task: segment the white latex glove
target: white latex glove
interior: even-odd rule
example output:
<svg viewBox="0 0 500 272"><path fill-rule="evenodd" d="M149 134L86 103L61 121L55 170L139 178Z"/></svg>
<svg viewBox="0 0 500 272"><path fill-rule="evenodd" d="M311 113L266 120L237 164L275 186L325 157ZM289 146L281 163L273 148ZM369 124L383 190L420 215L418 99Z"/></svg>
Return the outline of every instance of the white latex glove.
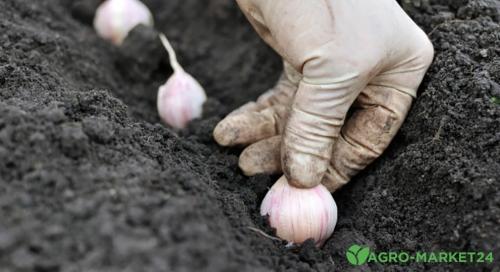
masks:
<svg viewBox="0 0 500 272"><path fill-rule="evenodd" d="M256 102L248 103L221 121L214 130L214 139L222 145L252 144L240 155L240 166L246 174L283 172L291 184L298 187L312 187L322 183L333 191L348 182L350 178L376 158L381 155L401 126L423 77L433 58L433 47L426 35L406 14L394 0L237 0L238 4L261 37L285 60L285 71L277 85ZM352 105L355 111L346 122L346 115Z"/></svg>

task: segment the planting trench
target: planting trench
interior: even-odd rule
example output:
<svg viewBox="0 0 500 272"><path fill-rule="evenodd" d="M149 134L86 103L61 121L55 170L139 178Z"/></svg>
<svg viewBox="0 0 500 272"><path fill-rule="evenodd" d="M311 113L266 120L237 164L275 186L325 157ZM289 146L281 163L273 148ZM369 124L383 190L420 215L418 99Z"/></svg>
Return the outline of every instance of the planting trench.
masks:
<svg viewBox="0 0 500 272"><path fill-rule="evenodd" d="M407 9L411 16L430 36L436 50L435 60L419 91L419 96L401 130L384 155L334 195L339 209L339 218L335 233L322 249L317 249L310 243L294 248L267 238L249 227L272 233L258 213L259 203L277 176L244 177L237 167L239 148L218 148L210 135L216 123L234 108L256 97L276 81L280 72L280 60L256 35L232 0L144 0L154 13L157 29L166 33L177 50L181 64L201 82L209 95L204 118L193 122L188 129L177 133L161 124L156 113L156 90L171 74L166 55L156 37L156 31L143 27L137 27L119 49L97 37L91 26L92 15L100 0L2 0L0 4L0 271L332 271L359 270L346 262L345 251L353 243L369 246L376 251L491 251L500 258L500 105L493 99L500 96L500 2L493 0L431 0L429 5ZM460 270L467 271L490 271L500 263L489 264L450 265L422 264L394 265L371 264L362 268L367 271L407 270L428 271Z"/></svg>

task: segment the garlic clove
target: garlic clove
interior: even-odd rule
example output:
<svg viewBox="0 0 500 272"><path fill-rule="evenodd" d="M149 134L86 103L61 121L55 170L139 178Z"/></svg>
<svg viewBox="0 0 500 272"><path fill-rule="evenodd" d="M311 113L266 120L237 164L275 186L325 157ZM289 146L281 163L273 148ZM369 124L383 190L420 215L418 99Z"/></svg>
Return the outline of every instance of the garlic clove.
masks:
<svg viewBox="0 0 500 272"><path fill-rule="evenodd" d="M166 123L175 128L180 129L185 128L189 122L194 119L202 117L203 105L207 98L203 87L192 76L185 72L178 62L175 51L164 34L160 34L159 37L169 56L169 61L174 71L173 75L168 79L166 83L159 88L157 99L157 106L160 117Z"/></svg>
<svg viewBox="0 0 500 272"><path fill-rule="evenodd" d="M116 45L120 45L132 29L139 24L143 24L149 26L153 26L153 16L147 7L140 0L107 0L98 7L94 20L94 27L99 35L103 38L109 40Z"/></svg>
<svg viewBox="0 0 500 272"><path fill-rule="evenodd" d="M164 122L173 127L179 129L185 128L190 121L196 118L200 118L202 115L203 105L207 98L205 92L201 86L193 77L182 70L178 70L168 79L166 83L159 88L157 99L157 106L160 117Z"/></svg>
<svg viewBox="0 0 500 272"><path fill-rule="evenodd" d="M276 229L277 236L289 242L300 244L311 238L315 241L317 246L322 246L325 241L330 237L334 230L337 220L337 206L330 192L322 185L307 189L290 186L283 175L271 188L266 195L261 205L260 213L263 217L267 215L271 226Z"/></svg>

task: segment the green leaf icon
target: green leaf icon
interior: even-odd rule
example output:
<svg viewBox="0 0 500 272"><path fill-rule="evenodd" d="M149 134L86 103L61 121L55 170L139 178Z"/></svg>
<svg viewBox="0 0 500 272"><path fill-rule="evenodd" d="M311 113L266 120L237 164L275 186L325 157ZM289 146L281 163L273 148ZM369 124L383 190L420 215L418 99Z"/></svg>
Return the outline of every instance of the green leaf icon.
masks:
<svg viewBox="0 0 500 272"><path fill-rule="evenodd" d="M369 247L362 247L358 245L354 244L346 251L346 256L348 261L353 265L362 265L366 262L369 255L370 251Z"/></svg>
<svg viewBox="0 0 500 272"><path fill-rule="evenodd" d="M493 104L494 103L498 105L500 105L500 97L496 97L494 96L493 97L492 96L490 100Z"/></svg>

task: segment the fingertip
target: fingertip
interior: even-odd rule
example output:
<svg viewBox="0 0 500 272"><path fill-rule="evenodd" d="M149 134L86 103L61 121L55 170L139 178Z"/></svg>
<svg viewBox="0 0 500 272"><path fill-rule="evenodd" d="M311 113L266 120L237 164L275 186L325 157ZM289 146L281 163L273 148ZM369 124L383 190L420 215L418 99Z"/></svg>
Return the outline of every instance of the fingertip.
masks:
<svg viewBox="0 0 500 272"><path fill-rule="evenodd" d="M253 176L259 173L255 166L254 159L250 154L243 152L240 156L238 163L238 165L241 170L245 176Z"/></svg>
<svg viewBox="0 0 500 272"><path fill-rule="evenodd" d="M290 184L296 187L303 188L311 188L320 184L325 174L328 167L328 160L313 155L297 152L285 152L282 156L282 161L283 171Z"/></svg>
<svg viewBox="0 0 500 272"><path fill-rule="evenodd" d="M213 137L214 139L219 145L224 146L228 146L232 145L236 138L234 131L229 123L226 118L217 124L213 132Z"/></svg>
<svg viewBox="0 0 500 272"><path fill-rule="evenodd" d="M240 154L239 161L239 167L246 176L251 176L259 174L273 174L281 172L280 149L280 136L276 136L258 142L249 146Z"/></svg>
<svg viewBox="0 0 500 272"><path fill-rule="evenodd" d="M251 144L266 138L272 137L278 134L278 128L276 116L274 108L260 112L249 112L228 116L215 127L213 134L215 141L223 146L244 145Z"/></svg>

